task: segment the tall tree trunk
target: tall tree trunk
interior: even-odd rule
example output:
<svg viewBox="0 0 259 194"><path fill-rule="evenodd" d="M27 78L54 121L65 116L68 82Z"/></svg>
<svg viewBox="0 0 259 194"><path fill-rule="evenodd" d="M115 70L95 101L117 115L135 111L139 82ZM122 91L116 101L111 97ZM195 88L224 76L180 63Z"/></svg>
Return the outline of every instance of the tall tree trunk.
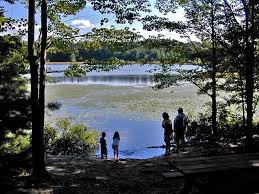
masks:
<svg viewBox="0 0 259 194"><path fill-rule="evenodd" d="M32 121L32 153L33 167L32 176L38 178L45 176L47 171L46 170L45 164L42 160L42 139L40 136L40 120L38 115L40 110L39 103L38 72L38 66L36 57L34 52L35 52L34 46L35 42L34 43L35 27L35 1L33 0L29 0L28 17L28 54L30 67L31 77L31 99ZM44 159L44 154L43 157Z"/></svg>
<svg viewBox="0 0 259 194"><path fill-rule="evenodd" d="M41 0L41 31L42 37L41 35L40 64L40 68L39 87L39 105L40 109L39 114L40 123L39 130L39 138L41 143L40 156L40 160L42 168L45 172L44 171L44 175L48 175L45 166L45 151L44 132L45 110L45 79L46 75L45 68L46 57L47 37L47 0Z"/></svg>
<svg viewBox="0 0 259 194"><path fill-rule="evenodd" d="M246 139L248 144L251 143L252 138L253 118L253 105L254 85L254 76L255 56L255 52L254 31L254 5L253 0L252 0L250 6L249 4L245 2L244 4L244 8L246 20L245 37L245 43L246 47L245 52L246 61L245 68L245 76L246 84L245 82L246 96L246 103L247 105L246 110L247 114L246 125Z"/></svg>
<svg viewBox="0 0 259 194"><path fill-rule="evenodd" d="M211 31L212 49L212 84L211 82L212 88L212 96L211 94L212 102L212 129L213 135L217 135L217 112L216 95L217 86L216 79L216 69L217 65L216 46L216 42L215 26L214 21L215 23L214 7L213 0L211 2L211 27L212 33Z"/></svg>

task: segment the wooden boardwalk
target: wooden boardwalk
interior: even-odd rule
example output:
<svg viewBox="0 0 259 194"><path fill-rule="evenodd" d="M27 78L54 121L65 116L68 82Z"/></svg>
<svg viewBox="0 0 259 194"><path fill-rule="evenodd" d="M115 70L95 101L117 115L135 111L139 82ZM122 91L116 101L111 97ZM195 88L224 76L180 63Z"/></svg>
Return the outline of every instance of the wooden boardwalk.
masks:
<svg viewBox="0 0 259 194"><path fill-rule="evenodd" d="M172 170L168 172L162 173L162 174L166 179L173 178L173 180L176 178L185 178L185 189L184 193L239 193L243 193L242 194L259 192L259 153L247 153L245 154L235 154L215 156L207 157L185 158L171 158L168 162L172 168ZM199 191L192 192L197 189Z"/></svg>
<svg viewBox="0 0 259 194"><path fill-rule="evenodd" d="M248 153L244 154L235 154L223 155L207 157L187 158L182 158L172 159L168 162L177 169L166 173L161 174L167 178L169 178L180 177L186 175L190 175L204 173L219 171L223 171L237 169L247 169L258 168L259 170L259 153Z"/></svg>
<svg viewBox="0 0 259 194"><path fill-rule="evenodd" d="M243 169L258 168L259 166L259 153L249 153L245 154L241 154L225 155L220 156L202 157L196 158L176 159L174 162L177 169L185 174L195 174L200 173L226 170L239 169Z"/></svg>

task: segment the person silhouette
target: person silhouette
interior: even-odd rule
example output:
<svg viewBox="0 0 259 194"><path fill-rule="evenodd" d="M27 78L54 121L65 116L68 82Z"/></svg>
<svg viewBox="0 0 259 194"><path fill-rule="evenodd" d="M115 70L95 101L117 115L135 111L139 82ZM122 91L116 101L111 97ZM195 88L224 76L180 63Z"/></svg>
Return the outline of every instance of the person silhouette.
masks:
<svg viewBox="0 0 259 194"><path fill-rule="evenodd" d="M119 149L118 151L119 146L120 136L118 132L117 131L114 133L112 146L114 153L114 160L116 161L120 160L118 158L118 153Z"/></svg>
<svg viewBox="0 0 259 194"><path fill-rule="evenodd" d="M102 137L100 138L101 152L101 158L104 159L104 158L107 159L107 149L106 144L107 146L105 138L106 137L106 133L104 132L102 132Z"/></svg>
<svg viewBox="0 0 259 194"><path fill-rule="evenodd" d="M171 155L170 154L170 142L172 138L172 131L173 133L172 126L172 122L169 118L169 117L168 113L164 112L163 111L162 116L164 120L162 122L162 126L164 129L164 141L166 145L165 156Z"/></svg>
<svg viewBox="0 0 259 194"><path fill-rule="evenodd" d="M185 142L185 134L186 128L189 122L189 120L187 116L183 113L183 109L181 108L178 109L178 114L175 118L174 121L174 125L175 139L177 148L176 149L177 154L179 151L180 145L180 141L184 152Z"/></svg>

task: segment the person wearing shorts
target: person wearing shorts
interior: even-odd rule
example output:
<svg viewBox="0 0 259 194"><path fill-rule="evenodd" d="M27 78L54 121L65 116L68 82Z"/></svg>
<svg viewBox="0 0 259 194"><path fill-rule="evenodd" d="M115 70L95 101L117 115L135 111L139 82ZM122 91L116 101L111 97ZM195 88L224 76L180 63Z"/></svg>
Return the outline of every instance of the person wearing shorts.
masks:
<svg viewBox="0 0 259 194"><path fill-rule="evenodd" d="M115 132L113 138L112 148L114 152L114 160L116 161L120 160L118 158L118 151L119 145L120 137L118 132Z"/></svg>

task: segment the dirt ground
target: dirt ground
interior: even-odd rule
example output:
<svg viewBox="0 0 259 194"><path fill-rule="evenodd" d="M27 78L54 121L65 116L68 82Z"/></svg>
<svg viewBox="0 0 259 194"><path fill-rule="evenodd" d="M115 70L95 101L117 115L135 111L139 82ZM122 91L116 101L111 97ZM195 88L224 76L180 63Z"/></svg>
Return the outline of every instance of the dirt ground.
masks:
<svg viewBox="0 0 259 194"><path fill-rule="evenodd" d="M51 176L50 180L47 181L37 182L30 181L28 174L24 173L17 177L11 177L8 179L0 180L1 193L85 193L207 193L207 190L203 192L198 188L188 186L188 181L186 177L170 178L165 178L162 173L176 170L172 164L175 158L195 157L208 155L209 153L203 148L196 148L190 147L184 152L174 153L166 157L162 156L149 159L122 159L118 162L111 160L105 160L97 158L91 159L82 157L62 156L54 156L48 155L46 160L47 162L47 169ZM235 174L229 173L222 176L240 176L244 172L233 173ZM204 182L208 181L208 177L198 177L199 182ZM234 183L229 183L224 187L231 187L227 190L232 192L231 185ZM215 179L221 179L222 174L220 175L215 175ZM221 188L218 193L224 193L224 188ZM220 185L209 185L216 188L221 186ZM214 148L214 156L218 150Z"/></svg>

